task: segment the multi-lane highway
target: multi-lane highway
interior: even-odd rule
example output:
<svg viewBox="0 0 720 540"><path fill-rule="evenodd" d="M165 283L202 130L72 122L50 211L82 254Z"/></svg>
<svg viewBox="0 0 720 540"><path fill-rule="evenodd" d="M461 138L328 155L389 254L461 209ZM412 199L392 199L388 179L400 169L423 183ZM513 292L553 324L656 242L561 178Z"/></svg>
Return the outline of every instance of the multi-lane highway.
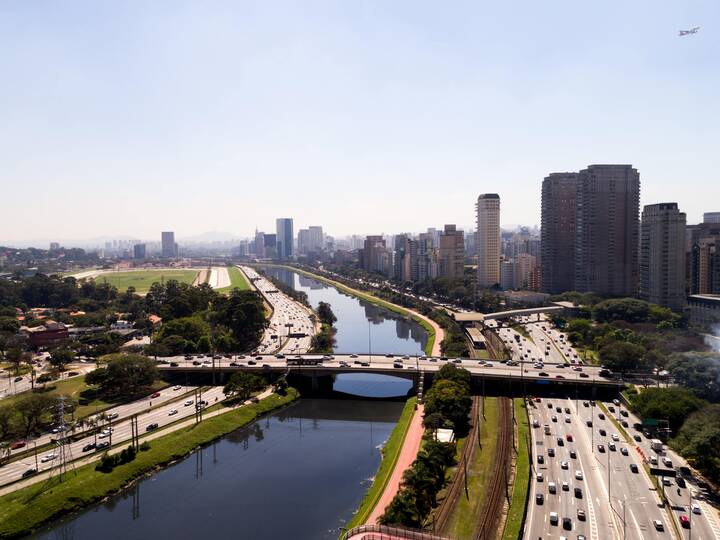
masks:
<svg viewBox="0 0 720 540"><path fill-rule="evenodd" d="M179 419L186 418L194 415L196 410L196 403L194 397L182 396L185 387L174 387L164 392L165 395L172 392L177 394L177 399L173 401L167 401L161 406L144 413L138 412L138 426L141 433L158 429ZM119 418L111 422L112 432L107 431L88 435L66 446L74 459L91 454L96 451L94 445L112 441L112 445L130 440L132 431L130 420L126 415L125 419ZM46 471L59 464L59 457L56 450L49 449L39 453L36 457L34 453L8 463L0 469L0 486L20 479L29 471L35 469L39 472ZM206 401L209 406L225 398L222 387L213 387L202 392L202 400ZM141 409L149 404L149 399L139 401ZM125 414L131 414L128 409L124 409ZM154 423L158 426L148 430ZM105 414L114 412L113 408Z"/></svg>
<svg viewBox="0 0 720 540"><path fill-rule="evenodd" d="M285 352L295 354L305 353L310 349L311 339L316 330L310 316L312 312L277 289L274 284L251 268L246 266L239 266L240 270L246 275L248 281L252 281L255 287L272 307L273 311L268 328L265 331L260 344L257 348L258 353L268 353ZM303 337L290 337L290 334L303 334Z"/></svg>

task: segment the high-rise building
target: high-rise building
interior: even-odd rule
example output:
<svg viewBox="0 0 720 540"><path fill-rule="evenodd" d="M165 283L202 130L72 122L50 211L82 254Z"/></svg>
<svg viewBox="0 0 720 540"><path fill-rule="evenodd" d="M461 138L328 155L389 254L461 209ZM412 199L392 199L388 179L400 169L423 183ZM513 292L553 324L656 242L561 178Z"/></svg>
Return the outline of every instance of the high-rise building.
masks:
<svg viewBox="0 0 720 540"><path fill-rule="evenodd" d="M51 242L50 245L50 251L56 251L60 249L60 244L57 242Z"/></svg>
<svg viewBox="0 0 720 540"><path fill-rule="evenodd" d="M478 197L476 208L477 219L476 234L476 245L478 258L477 283L477 288L489 288L500 283L500 199L498 194L483 194Z"/></svg>
<svg viewBox="0 0 720 540"><path fill-rule="evenodd" d="M173 258L178 256L177 244L175 243L174 232L170 231L166 231L161 233L161 251L162 257L167 258Z"/></svg>
<svg viewBox="0 0 720 540"><path fill-rule="evenodd" d="M457 230L455 224L446 224L443 231L439 233L439 241L437 258L438 262L438 277L450 279L462 279L464 271L464 255L465 251L464 238L464 234L462 230Z"/></svg>
<svg viewBox="0 0 720 540"><path fill-rule="evenodd" d="M258 258L265 258L265 236L264 232L258 231L256 229L255 234L254 243L254 247L253 254Z"/></svg>
<svg viewBox="0 0 720 540"><path fill-rule="evenodd" d="M688 281L688 291L693 295L720 294L720 223L703 223L686 227L686 249Z"/></svg>
<svg viewBox="0 0 720 540"><path fill-rule="evenodd" d="M278 218L276 221L277 243L277 255L280 260L286 260L291 259L294 251L293 241L294 237L293 228L293 218Z"/></svg>
<svg viewBox="0 0 720 540"><path fill-rule="evenodd" d="M142 243L137 243L139 244L134 244L133 249L133 258L137 260L141 260L146 258L146 244Z"/></svg>
<svg viewBox="0 0 720 540"><path fill-rule="evenodd" d="M433 246L433 240L431 235L427 233L420 233L417 243L417 255L416 276L413 280L421 282L437 277L437 270L436 251ZM412 266L415 270L415 265Z"/></svg>
<svg viewBox="0 0 720 540"><path fill-rule="evenodd" d="M393 275L394 279L403 282L412 280L411 240L407 234L399 234L394 237Z"/></svg>
<svg viewBox="0 0 720 540"><path fill-rule="evenodd" d="M548 293L555 294L574 290L575 270L576 199L577 181L578 174L570 172L564 173L552 173L544 179L542 184L540 262L541 268L540 272L541 290Z"/></svg>
<svg viewBox="0 0 720 540"><path fill-rule="evenodd" d="M581 292L594 292L602 295L631 296L637 294L638 282L639 207L640 181L638 171L630 165L592 165L578 173L576 197L575 276L575 289Z"/></svg>
<svg viewBox="0 0 720 540"><path fill-rule="evenodd" d="M502 289L513 289L515 284L515 276L514 278L515 265L513 260L502 260L500 264L500 279L499 284Z"/></svg>
<svg viewBox="0 0 720 540"><path fill-rule="evenodd" d="M389 275L391 268L391 254L386 247L385 239L380 235L371 235L366 237L363 248L359 250L359 265L365 270L369 272L376 272L385 275Z"/></svg>
<svg viewBox="0 0 720 540"><path fill-rule="evenodd" d="M278 251L278 247L277 238L276 234L264 234L264 256L267 258L275 259L279 258Z"/></svg>
<svg viewBox="0 0 720 540"><path fill-rule="evenodd" d="M533 275L532 275L536 265L536 258L528 253L519 253L514 260L514 269L513 273L514 283L514 288L522 290L533 290Z"/></svg>
<svg viewBox="0 0 720 540"><path fill-rule="evenodd" d="M685 237L686 215L679 211L677 203L660 203L645 206L642 215L640 238L640 256L639 297L647 301L680 311L685 305Z"/></svg>
<svg viewBox="0 0 720 540"><path fill-rule="evenodd" d="M323 251L324 247L324 239L325 239L323 231L322 226L309 226L309 251L314 252L319 252Z"/></svg>
<svg viewBox="0 0 720 540"><path fill-rule="evenodd" d="M310 250L310 233L309 229L299 229L297 239L297 253L301 255L306 255Z"/></svg>
<svg viewBox="0 0 720 540"><path fill-rule="evenodd" d="M703 223L708 224L720 224L720 212L706 212L703 216Z"/></svg>

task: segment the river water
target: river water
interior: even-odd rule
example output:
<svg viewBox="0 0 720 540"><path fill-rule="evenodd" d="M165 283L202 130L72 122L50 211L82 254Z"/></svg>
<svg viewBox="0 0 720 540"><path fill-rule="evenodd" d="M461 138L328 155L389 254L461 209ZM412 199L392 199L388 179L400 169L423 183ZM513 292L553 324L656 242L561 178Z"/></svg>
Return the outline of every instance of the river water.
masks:
<svg viewBox="0 0 720 540"><path fill-rule="evenodd" d="M286 408L236 431L176 464L145 479L103 503L54 524L32 536L38 539L84 540L92 538L134 540L154 538L273 539L291 538L297 540L335 539L359 505L380 463L380 448L387 439L399 417L403 402L381 401L302 399ZM421 354L427 337L420 326L383 309L340 293L335 289L285 270L267 269L284 281L307 293L313 307L321 300L330 303L338 319L337 352L364 352L368 350L367 329L370 324L373 351L400 354ZM409 381L388 377L354 374L340 376L334 386L338 390L359 395L378 397L404 395L410 387Z"/></svg>

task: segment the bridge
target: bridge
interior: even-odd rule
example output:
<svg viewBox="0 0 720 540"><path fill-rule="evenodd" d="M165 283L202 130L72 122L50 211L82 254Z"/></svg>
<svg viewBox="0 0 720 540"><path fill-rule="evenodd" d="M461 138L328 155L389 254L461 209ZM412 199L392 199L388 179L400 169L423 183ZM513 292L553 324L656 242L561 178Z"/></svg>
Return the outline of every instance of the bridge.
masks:
<svg viewBox="0 0 720 540"><path fill-rule="evenodd" d="M527 317L537 315L537 320L540 321L540 316L544 314L555 313L578 308L570 302L553 302L552 305L534 308L528 308L490 313L470 312L453 312L451 315L455 321L463 324L484 323L488 321L503 321L509 319L520 317Z"/></svg>
<svg viewBox="0 0 720 540"><path fill-rule="evenodd" d="M469 371L474 388L485 387L486 383L503 389L523 387L523 391L543 393L552 390L594 392L598 390L611 393L617 393L624 385L622 381L600 375L600 368L586 365L577 367L562 363L547 363L539 370L530 362L508 364L500 361L463 358L448 359L439 357L362 354L307 355L287 356L282 355L246 356L240 355L220 358L188 359L181 357L170 357L159 359L158 370L167 375L194 375L214 378L215 383L221 383L230 375L236 372L250 372L267 374L274 377L289 376L297 381L299 377L309 378L311 390L320 390L338 375L352 373L360 373L393 376L410 380L416 387L421 378L427 383L444 364L452 363Z"/></svg>

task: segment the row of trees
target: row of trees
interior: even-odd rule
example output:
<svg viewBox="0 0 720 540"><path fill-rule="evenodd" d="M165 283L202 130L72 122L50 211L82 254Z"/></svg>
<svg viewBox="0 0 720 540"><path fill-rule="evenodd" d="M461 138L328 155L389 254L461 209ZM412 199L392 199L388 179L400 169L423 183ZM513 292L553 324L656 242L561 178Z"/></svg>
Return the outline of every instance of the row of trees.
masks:
<svg viewBox="0 0 720 540"><path fill-rule="evenodd" d="M400 489L380 518L380 523L388 525L394 524L417 528L422 528L436 501L437 494L445 485L447 468L455 463L455 445L433 440L432 435L437 427L448 427L454 429L457 435L466 434L472 401L470 395L470 374L467 370L457 367L453 364L446 364L437 373L432 384L425 397L425 408L424 425L429 431L422 448L412 466L404 472Z"/></svg>
<svg viewBox="0 0 720 540"><path fill-rule="evenodd" d="M333 312L329 303L321 301L318 305L316 312L321 323L321 331L313 336L311 342L311 348L312 352L323 353L332 353L336 342L335 340L336 328L333 326L337 319Z"/></svg>

